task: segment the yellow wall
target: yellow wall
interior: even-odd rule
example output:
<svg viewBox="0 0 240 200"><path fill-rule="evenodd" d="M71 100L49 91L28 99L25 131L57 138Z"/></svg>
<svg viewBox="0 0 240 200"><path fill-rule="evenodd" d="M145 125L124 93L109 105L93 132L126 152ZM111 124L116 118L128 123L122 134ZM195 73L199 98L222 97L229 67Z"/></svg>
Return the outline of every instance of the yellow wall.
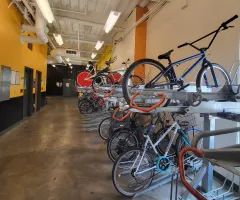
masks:
<svg viewBox="0 0 240 200"><path fill-rule="evenodd" d="M109 60L111 57L112 59L112 45L109 45L105 47L105 51L104 52L100 58L99 60L97 69L100 70L105 68L106 66L105 62Z"/></svg>
<svg viewBox="0 0 240 200"><path fill-rule="evenodd" d="M25 23L21 13L18 10L14 3L8 10L8 6L11 1L9 0L1 0L0 3L0 47L1 45L0 52L0 66L3 65L10 67L14 71L19 71L21 76L21 81L20 85L11 85L10 94L11 98L24 95L19 91L23 89L24 77L24 70L25 66L34 69L34 79L36 75L36 70L41 71L42 73L42 83L41 90L42 92L46 91L46 80L47 58L47 45L41 45L33 44L33 51L28 49L27 44L23 44L20 42L21 28L21 23Z"/></svg>

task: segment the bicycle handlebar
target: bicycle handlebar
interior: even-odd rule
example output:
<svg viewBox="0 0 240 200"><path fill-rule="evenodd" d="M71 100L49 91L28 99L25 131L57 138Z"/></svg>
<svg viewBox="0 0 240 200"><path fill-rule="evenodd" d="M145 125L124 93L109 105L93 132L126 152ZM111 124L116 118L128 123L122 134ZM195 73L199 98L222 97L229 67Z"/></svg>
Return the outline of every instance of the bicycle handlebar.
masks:
<svg viewBox="0 0 240 200"><path fill-rule="evenodd" d="M144 112L150 112L156 108L157 107L158 107L165 102L166 98L166 95L163 93L159 93L158 96L162 97L159 102L158 102L149 108L144 108L133 105L133 102L136 97L142 93L138 92L136 93L134 94L136 95L133 95L130 101L130 107L133 108L137 109Z"/></svg>
<svg viewBox="0 0 240 200"><path fill-rule="evenodd" d="M196 148L190 147L186 147L180 152L179 157L179 168L181 180L183 184L189 192L199 200L206 200L208 199L203 196L188 183L185 177L184 168L184 156L186 152L191 151L195 154L196 154L201 157L205 156L204 155L204 152L201 150Z"/></svg>
<svg viewBox="0 0 240 200"><path fill-rule="evenodd" d="M121 116L123 117L119 118L115 117L116 113L120 110L120 106L119 108L115 109L114 114L113 112L112 118L118 122L120 122L127 118L131 113L129 109L127 113L128 114Z"/></svg>
<svg viewBox="0 0 240 200"><path fill-rule="evenodd" d="M188 45L188 43L184 43L184 44L178 46L178 48L180 48Z"/></svg>
<svg viewBox="0 0 240 200"><path fill-rule="evenodd" d="M230 27L227 27L227 24L233 21L238 18L238 15L236 15L234 16L225 22L222 23L219 28L212 32L194 41L190 43L185 43L178 46L178 48L181 48L185 46L189 45L201 51L201 50L193 45L195 43L213 34L214 34L214 35L207 48L203 48L206 50L211 46L216 37L219 32L219 30L220 32L222 27L223 29L221 30L225 30Z"/></svg>
<svg viewBox="0 0 240 200"><path fill-rule="evenodd" d="M221 26L223 27L227 25L229 23L233 21L238 18L238 15L236 15L234 16L225 22L223 22Z"/></svg>

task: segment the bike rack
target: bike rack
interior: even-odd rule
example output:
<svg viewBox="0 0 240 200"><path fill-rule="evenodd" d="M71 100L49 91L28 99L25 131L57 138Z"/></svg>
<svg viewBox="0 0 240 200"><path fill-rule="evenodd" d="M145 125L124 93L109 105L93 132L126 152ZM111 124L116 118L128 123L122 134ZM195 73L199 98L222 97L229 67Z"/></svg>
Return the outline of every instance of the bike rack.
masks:
<svg viewBox="0 0 240 200"><path fill-rule="evenodd" d="M164 93L167 99L171 100L166 107L156 107L151 113L165 112L182 113L200 113L204 120L204 131L213 131L215 127L215 119L220 118L240 122L240 85L225 86L220 92L213 92L206 88L200 93L196 92L196 87L193 85L190 86L181 91L161 89L157 88L153 89L143 89L140 96L136 98L134 102L142 104L145 106L150 107L161 99L158 95L160 93ZM213 177L213 165L211 164L217 165L218 163L211 161L211 155L227 153L230 149L226 148L217 151L213 150L210 150L214 148L214 136L218 134L215 134L203 139L203 149L210 149L205 151L206 155L209 156L209 159L204 159L202 166L193 179L191 184L195 189L202 180L202 187L207 193L204 195L210 195L217 191L219 192L224 186L224 185L216 190L212 191ZM173 181L177 178L178 170L170 173L164 176L161 176L154 180L151 186L146 189L137 192L134 198L140 195L157 188L165 184L171 182L173 185ZM109 98L107 102L106 108L108 108L110 103L117 105L118 102L125 103L125 102L122 96L122 89L119 87L115 87L116 93ZM240 151L240 146L235 146L231 147L231 151L235 147L235 153L238 154L236 162L240 163L240 159L239 155ZM101 90L98 93L99 96L104 96L103 92L113 88L109 86L100 87ZM92 92L92 88L78 88L79 92L87 91L88 92ZM182 199L187 199L189 195L189 191L185 190L182 196ZM221 196L231 194L232 186L230 186L228 191ZM130 108L131 112L136 112L145 113L134 108ZM240 131L240 127L234 131ZM230 171L236 173L232 168ZM200 137L202 133L201 133L196 136ZM221 161L221 164L224 165L224 161ZM236 70L235 74L239 72Z"/></svg>

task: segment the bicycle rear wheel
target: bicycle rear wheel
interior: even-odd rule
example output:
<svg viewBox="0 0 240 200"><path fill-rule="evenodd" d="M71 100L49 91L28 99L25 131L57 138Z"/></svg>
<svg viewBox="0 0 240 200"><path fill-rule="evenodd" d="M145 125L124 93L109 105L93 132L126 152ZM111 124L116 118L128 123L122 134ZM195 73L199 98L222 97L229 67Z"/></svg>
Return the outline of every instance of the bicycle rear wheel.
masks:
<svg viewBox="0 0 240 200"><path fill-rule="evenodd" d="M83 100L79 105L79 110L82 115L84 115L91 114L94 110L94 108L92 102L88 100Z"/></svg>
<svg viewBox="0 0 240 200"><path fill-rule="evenodd" d="M112 172L112 180L115 187L118 192L125 196L131 197L135 195L139 190L149 187L153 179L154 173L154 169L149 169L154 166L154 164L150 156L147 152L143 155L143 151L139 149L133 149L135 150L130 150L121 155L114 164ZM140 162L140 166L138 172L142 172L144 173L140 174L134 174L134 173ZM148 170L144 172L143 171L145 170Z"/></svg>
<svg viewBox="0 0 240 200"><path fill-rule="evenodd" d="M200 91L204 91L204 87L212 90L210 91L212 92L217 92L221 90L225 85L230 85L231 83L231 79L228 73L225 69L225 68L218 64L214 63L212 63L214 73L215 73L218 85L218 86L215 84L210 66L203 68L199 71L196 82L197 89Z"/></svg>
<svg viewBox="0 0 240 200"><path fill-rule="evenodd" d="M128 104L129 103L132 96L136 91L140 91L145 88L145 85L155 78L157 75L162 73L165 71L165 67L160 63L152 59L141 59L131 64L124 74L123 82L122 86L123 90L123 95ZM171 88L170 81L171 79L169 73L158 79L155 84L149 86L149 88L153 88L155 87L168 89Z"/></svg>
<svg viewBox="0 0 240 200"><path fill-rule="evenodd" d="M107 146L107 152L110 159L114 162L115 162L120 155L128 150L133 147L138 147L138 142L137 138L133 133L129 131L124 130L119 132L118 132L111 136L108 141Z"/></svg>
<svg viewBox="0 0 240 200"><path fill-rule="evenodd" d="M111 130L111 121L112 117L108 117L104 119L103 119L99 125L98 130L98 132L100 136L103 140L107 140L109 137Z"/></svg>

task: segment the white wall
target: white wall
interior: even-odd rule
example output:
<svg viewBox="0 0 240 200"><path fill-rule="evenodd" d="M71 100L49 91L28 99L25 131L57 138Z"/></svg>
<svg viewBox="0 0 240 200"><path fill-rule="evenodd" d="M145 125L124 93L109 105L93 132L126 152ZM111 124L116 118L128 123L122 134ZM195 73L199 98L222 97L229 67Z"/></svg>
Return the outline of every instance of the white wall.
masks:
<svg viewBox="0 0 240 200"><path fill-rule="evenodd" d="M128 60L126 59L130 59L131 64L134 60L134 58L135 50L134 52L135 46L135 29L133 29L120 43L119 42L113 52L113 57L116 56L117 56L117 61L113 64L111 65L113 70L118 68L122 66L122 62L124 62ZM136 11L135 8L129 17L126 22L126 30L130 28L136 21ZM123 34L123 32L120 32L114 36L113 40L118 40Z"/></svg>
<svg viewBox="0 0 240 200"><path fill-rule="evenodd" d="M175 49L171 57L173 61L187 57L198 52L190 47L184 47L177 50L177 46L184 43L193 41L216 29L223 22L237 14L240 16L240 0L189 0L189 5L185 9L181 9L185 4L187 0L171 0L171 2L164 7L158 14L148 21L147 30L147 57L157 59L158 55L166 52L171 49ZM220 64L224 66L229 70L232 63L239 59L239 42L240 18L234 21L235 28L224 31L220 33L214 42L208 53L210 53L209 60ZM237 134L232 134L227 136L220 136L215 138L215 146L218 147L227 146L236 143L237 138ZM236 126L238 124L230 121L222 120L217 119L216 122L216 129L232 127ZM176 73L180 76L187 67L191 66L191 61L187 64L183 64L176 68ZM208 39L197 43L199 47L206 47L210 39ZM195 70L191 76L186 80L191 82L197 71ZM226 171L221 169L215 169L222 174L227 175ZM161 63L167 64L165 60Z"/></svg>

